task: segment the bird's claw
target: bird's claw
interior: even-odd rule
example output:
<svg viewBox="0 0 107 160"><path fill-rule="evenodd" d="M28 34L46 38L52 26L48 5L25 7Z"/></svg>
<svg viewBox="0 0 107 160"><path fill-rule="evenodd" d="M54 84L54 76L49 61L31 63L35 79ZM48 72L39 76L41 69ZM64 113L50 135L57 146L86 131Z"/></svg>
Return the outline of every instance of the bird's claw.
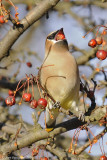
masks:
<svg viewBox="0 0 107 160"><path fill-rule="evenodd" d="M54 103L53 108L55 109L60 108L60 102L58 101Z"/></svg>
<svg viewBox="0 0 107 160"><path fill-rule="evenodd" d="M85 122L85 113L84 115L83 111L79 111L79 114L78 119L82 121L83 122Z"/></svg>

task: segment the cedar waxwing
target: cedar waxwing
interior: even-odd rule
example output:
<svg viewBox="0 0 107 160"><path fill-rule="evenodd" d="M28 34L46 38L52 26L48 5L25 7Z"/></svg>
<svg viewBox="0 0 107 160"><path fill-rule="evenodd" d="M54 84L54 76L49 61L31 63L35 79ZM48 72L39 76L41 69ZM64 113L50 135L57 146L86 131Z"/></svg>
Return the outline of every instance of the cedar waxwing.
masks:
<svg viewBox="0 0 107 160"><path fill-rule="evenodd" d="M53 32L48 35L46 39L45 48L45 57L42 66L41 65L40 80L41 84L47 91L55 100L57 103L57 101L60 102L61 106L62 107L67 110L68 109L72 111L72 110L76 110L76 107L78 107L79 91L80 87L80 83L78 67L75 59L69 51L68 44L66 39L62 27L60 30ZM59 114L58 109L53 108L53 104L51 99L48 98L48 105L46 108L46 124L47 128L53 128L55 124L56 119L58 115ZM50 114L51 112L51 116Z"/></svg>

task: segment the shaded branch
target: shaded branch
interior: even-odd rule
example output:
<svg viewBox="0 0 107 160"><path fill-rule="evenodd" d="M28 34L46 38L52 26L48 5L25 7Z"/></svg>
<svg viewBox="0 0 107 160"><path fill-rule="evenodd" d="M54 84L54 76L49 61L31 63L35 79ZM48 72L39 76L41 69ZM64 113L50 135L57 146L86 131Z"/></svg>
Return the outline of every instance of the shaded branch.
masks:
<svg viewBox="0 0 107 160"><path fill-rule="evenodd" d="M5 78L7 77L1 77L0 80L0 86L1 88L5 88L13 90L17 87L18 82L13 82L15 83L8 81L10 80Z"/></svg>

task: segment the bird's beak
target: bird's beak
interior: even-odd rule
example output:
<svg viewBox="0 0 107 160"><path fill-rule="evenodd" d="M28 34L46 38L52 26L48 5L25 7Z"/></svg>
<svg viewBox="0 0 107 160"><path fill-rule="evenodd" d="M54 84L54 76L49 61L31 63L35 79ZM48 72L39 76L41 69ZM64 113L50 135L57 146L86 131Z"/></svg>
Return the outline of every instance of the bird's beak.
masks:
<svg viewBox="0 0 107 160"><path fill-rule="evenodd" d="M47 38L47 39L51 40L55 40L56 41L65 39L65 34L64 36L63 28L61 28L61 29L54 32L50 34Z"/></svg>
<svg viewBox="0 0 107 160"><path fill-rule="evenodd" d="M63 28L61 28L61 29L57 31L55 37L54 38L56 41L65 39L65 34L64 36Z"/></svg>

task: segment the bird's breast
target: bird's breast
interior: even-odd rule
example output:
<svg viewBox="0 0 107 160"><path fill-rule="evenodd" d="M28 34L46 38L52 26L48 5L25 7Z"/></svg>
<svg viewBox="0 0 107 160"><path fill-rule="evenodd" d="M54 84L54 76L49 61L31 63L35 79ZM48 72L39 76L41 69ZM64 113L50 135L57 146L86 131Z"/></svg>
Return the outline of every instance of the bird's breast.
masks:
<svg viewBox="0 0 107 160"><path fill-rule="evenodd" d="M58 55L51 54L46 60L43 65L41 70L41 74L40 79L41 77L41 83L47 90L56 101L59 101L66 104L69 102L67 101L72 101L74 96L76 92L79 92L79 77L78 68L75 60L73 56L69 54L64 54L66 55L61 54L60 56Z"/></svg>

